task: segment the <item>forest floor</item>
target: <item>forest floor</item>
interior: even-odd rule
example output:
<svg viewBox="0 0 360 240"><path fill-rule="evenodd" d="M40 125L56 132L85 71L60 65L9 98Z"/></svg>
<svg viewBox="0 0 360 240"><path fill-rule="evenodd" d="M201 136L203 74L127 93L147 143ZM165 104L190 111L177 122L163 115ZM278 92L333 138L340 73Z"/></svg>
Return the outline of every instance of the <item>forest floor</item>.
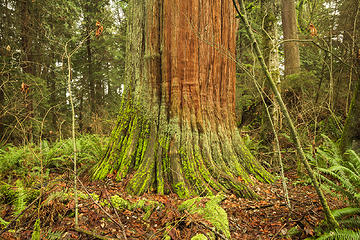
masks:
<svg viewBox="0 0 360 240"><path fill-rule="evenodd" d="M20 219L15 221L11 205L0 205L0 216L7 221L11 222L8 229L0 229L0 239L31 239L36 219L40 216L42 239L138 239L142 240L157 239L164 239L165 232L172 239L188 240L197 233L205 233L211 231L212 225L198 215L179 211L177 207L182 201L175 195L164 195L150 194L140 197L125 194L123 183L116 182L109 178L103 181L90 181L86 178L81 178L79 186L81 193L79 204L79 227L75 229L74 220L74 202L73 197L67 199L59 193L71 192L73 186L71 176L55 174L50 178L58 180L44 188L42 200L37 200L23 211ZM232 239L270 239L302 239L313 236L316 228L323 219L322 209L314 189L311 185L299 182L296 174L293 170L286 173L288 180L289 196L291 203L291 211L287 206L283 193L281 181L277 180L274 184L265 184L257 183L255 189L262 199L257 201L238 198L232 195L228 196L221 204L228 216L230 231ZM139 202L140 199L146 199L147 203L152 201L163 204L150 208L134 208L118 210L111 204L100 204L115 195L134 203ZM330 208L338 208L343 205L342 201L328 196ZM216 232L217 239L225 239L221 233Z"/></svg>

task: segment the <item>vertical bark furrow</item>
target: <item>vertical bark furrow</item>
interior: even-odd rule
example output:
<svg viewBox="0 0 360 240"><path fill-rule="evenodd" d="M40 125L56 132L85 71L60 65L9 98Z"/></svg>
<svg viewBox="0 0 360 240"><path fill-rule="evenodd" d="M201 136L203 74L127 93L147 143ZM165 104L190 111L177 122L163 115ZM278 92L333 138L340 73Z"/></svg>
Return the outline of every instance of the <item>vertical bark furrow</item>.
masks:
<svg viewBox="0 0 360 240"><path fill-rule="evenodd" d="M149 143L146 149L142 160L139 167L130 181L127 186L127 190L131 193L136 194L142 194L151 189L152 185L155 181L155 163L157 148L159 147L157 143L157 133L155 125L151 125L150 128Z"/></svg>
<svg viewBox="0 0 360 240"><path fill-rule="evenodd" d="M125 91L123 109L117 128L113 131L107 153L95 169L95 178L102 178L112 171L117 171L118 180L128 177L127 190L135 195L155 190L159 193L175 192L181 197L212 194L218 191L233 192L241 196L256 197L249 188L239 181L250 182L249 174L264 174L266 182L273 180L270 176L251 155L246 148L235 144L243 144L234 122L235 96L235 63L225 55L235 55L235 27L234 10L230 0L217 1L213 0L199 0L195 1L185 0L143 0L145 5L139 5L134 0L130 2L130 12L128 32L129 39L127 63L127 81L130 87Z"/></svg>

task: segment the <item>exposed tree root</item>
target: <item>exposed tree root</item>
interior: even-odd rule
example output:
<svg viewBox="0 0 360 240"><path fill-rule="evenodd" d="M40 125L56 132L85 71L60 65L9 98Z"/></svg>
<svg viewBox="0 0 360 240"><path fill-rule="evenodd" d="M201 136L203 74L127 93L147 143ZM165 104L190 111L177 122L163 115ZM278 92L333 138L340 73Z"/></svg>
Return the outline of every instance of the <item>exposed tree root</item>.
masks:
<svg viewBox="0 0 360 240"><path fill-rule="evenodd" d="M215 131L205 131L183 122L181 128L175 120L168 123L156 124L156 120L152 122L138 117L134 110L130 110L130 105L126 104L128 110L124 111L118 124L112 133L111 139L105 156L94 169L93 178L102 179L110 173L116 172L116 180L122 180L130 174L130 179L127 185L127 189L129 193L140 195L152 190L162 194L174 191L181 197L212 195L217 192L231 192L244 197L256 198L256 194L250 189L253 181L250 175L261 181L271 182L273 178L256 160L246 148L237 130L231 131L225 131L220 127ZM232 132L231 136L224 132Z"/></svg>

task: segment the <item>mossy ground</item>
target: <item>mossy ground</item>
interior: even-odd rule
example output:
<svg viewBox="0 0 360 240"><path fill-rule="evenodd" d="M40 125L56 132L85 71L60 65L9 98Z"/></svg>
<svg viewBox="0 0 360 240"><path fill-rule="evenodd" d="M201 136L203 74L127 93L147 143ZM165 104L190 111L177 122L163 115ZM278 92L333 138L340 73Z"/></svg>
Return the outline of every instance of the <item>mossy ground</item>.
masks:
<svg viewBox="0 0 360 240"><path fill-rule="evenodd" d="M121 238L122 230L112 220L119 221L126 226L125 234L130 239L146 240L151 239L163 239L167 234L169 238L180 239L203 238L213 239L221 233L224 237L229 231L232 239L286 239L286 233L293 234L291 230L295 227L299 230L296 237L301 238L309 237L312 227L320 223L323 218L320 206L315 193L311 186L299 184L289 184L289 191L292 202L292 210L287 209L283 196L281 183L265 184L254 180L258 194L262 197L261 201L250 200L226 194L225 201L223 195L217 195L206 197L198 197L185 200L180 199L176 194L162 195L151 193L145 193L142 197L126 194L124 182L115 181L115 173L109 178L105 181L90 181L86 178L80 177L81 181L91 196L91 198L81 186L79 194L79 224L80 228L93 231L100 235L115 238ZM17 224L12 224L9 231L0 236L6 239L30 239L39 213L40 217L40 232L44 239L64 239L68 236L75 238L86 238L86 235L74 231L74 209L73 178L65 174L58 177L62 182L52 182L43 188L43 200L29 207L19 219ZM14 219L14 200L20 191L14 182L10 188L5 185L2 190L9 202L0 202L0 216L3 220L3 228ZM329 202L331 207L339 207L343 201L335 200ZM290 182L298 181L298 177L287 174ZM221 215L222 217L212 218L216 215ZM26 186L23 191L29 191ZM103 212L110 214L111 218ZM52 179L58 178L52 175ZM300 226L306 226L305 230ZM299 221L291 221L295 219Z"/></svg>
<svg viewBox="0 0 360 240"><path fill-rule="evenodd" d="M230 232L228 218L226 211L219 205L226 197L225 195L217 194L219 195L202 198L199 197L191 199L185 201L178 207L180 211L187 210L191 214L198 214L204 218L204 219L209 221L215 228L216 232L223 234L227 239L230 239ZM201 239L199 235L199 239Z"/></svg>

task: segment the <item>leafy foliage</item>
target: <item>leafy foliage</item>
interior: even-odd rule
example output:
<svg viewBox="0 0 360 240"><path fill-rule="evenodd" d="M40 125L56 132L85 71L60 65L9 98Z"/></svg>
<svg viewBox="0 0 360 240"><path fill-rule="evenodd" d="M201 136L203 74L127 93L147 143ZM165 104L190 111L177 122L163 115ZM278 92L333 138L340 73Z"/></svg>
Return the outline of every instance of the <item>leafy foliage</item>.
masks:
<svg viewBox="0 0 360 240"><path fill-rule="evenodd" d="M58 140L54 143L51 143L45 140L38 146L30 145L26 145L22 147L16 147L12 145L6 145L0 149L0 176L10 178L13 176L28 176L35 178L40 173L41 161L43 165L45 173L49 174L49 171L63 171L72 166L71 157L73 153L72 139ZM102 154L106 146L105 141L107 140L97 135L82 135L77 138L76 142L78 151L77 155L79 165L91 166Z"/></svg>
<svg viewBox="0 0 360 240"><path fill-rule="evenodd" d="M23 184L19 179L16 183L17 188L17 192L16 199L14 203L15 211L15 215L17 215L19 214L25 209L26 205L26 200L25 198L26 194L24 189Z"/></svg>
<svg viewBox="0 0 360 240"><path fill-rule="evenodd" d="M0 226L5 226L5 227L10 223L4 220L4 219L0 217Z"/></svg>
<svg viewBox="0 0 360 240"><path fill-rule="evenodd" d="M315 155L308 154L308 157L317 170L317 176L322 182L321 187L327 191L327 192L336 196L340 196L348 201L353 207L347 207L340 209L332 210L333 215L344 229L339 229L323 234L319 239L360 239L360 233L351 230L360 229L360 192L360 158L358 154L352 150L346 152L345 156L341 155L339 148L331 139L323 135L324 141L323 145L317 148Z"/></svg>
<svg viewBox="0 0 360 240"><path fill-rule="evenodd" d="M34 229L32 235L31 240L39 240L41 239L40 234L41 229L40 228L40 219L37 219L34 225Z"/></svg>
<svg viewBox="0 0 360 240"><path fill-rule="evenodd" d="M323 182L322 187L330 193L334 190L335 192L340 193L341 196L345 198L352 204L356 206L360 206L360 196L359 192L360 188L360 157L353 150L349 150L346 154L346 158L344 159L335 143L327 137L323 136L325 141L323 145L316 149L316 155L315 157L308 154L308 156L312 162L317 168L318 172L318 176Z"/></svg>
<svg viewBox="0 0 360 240"><path fill-rule="evenodd" d="M355 240L360 239L360 232L356 232L351 230L343 229L337 229L337 230L327 233L316 239L321 240Z"/></svg>
<svg viewBox="0 0 360 240"><path fill-rule="evenodd" d="M348 207L347 208L337 209L332 212L335 218L339 219L345 217L357 214L360 214L360 208L356 208Z"/></svg>
<svg viewBox="0 0 360 240"><path fill-rule="evenodd" d="M358 216L359 216L360 212L360 208L346 207L347 208L337 209L332 211L334 216L338 221L341 226L346 228L353 229L359 229L360 227L360 220Z"/></svg>
<svg viewBox="0 0 360 240"><path fill-rule="evenodd" d="M0 204L7 204L12 206L12 215L17 216L34 200L39 196L39 188L44 181L44 186L55 186L60 178L54 178L50 179L50 173L54 172L59 173L63 173L72 167L73 144L72 139L66 139L51 143L45 140L38 145L27 145L20 147L16 147L12 145L7 145L1 148L0 157L0 177L5 180L0 183ZM97 158L101 156L106 145L105 143L106 139L96 135L83 135L78 137L76 142L78 151L77 155L79 163L80 170L93 165ZM42 203L46 208L55 202L67 202L71 196L70 193L60 190L51 192ZM34 224L34 229L32 235L32 239L40 239L40 218ZM47 239L61 239L61 232L47 232ZM0 224L6 226L8 222L0 218ZM15 184L11 185L15 177L17 179ZM43 171L40 170L42 165ZM51 180L52 184L48 184Z"/></svg>

